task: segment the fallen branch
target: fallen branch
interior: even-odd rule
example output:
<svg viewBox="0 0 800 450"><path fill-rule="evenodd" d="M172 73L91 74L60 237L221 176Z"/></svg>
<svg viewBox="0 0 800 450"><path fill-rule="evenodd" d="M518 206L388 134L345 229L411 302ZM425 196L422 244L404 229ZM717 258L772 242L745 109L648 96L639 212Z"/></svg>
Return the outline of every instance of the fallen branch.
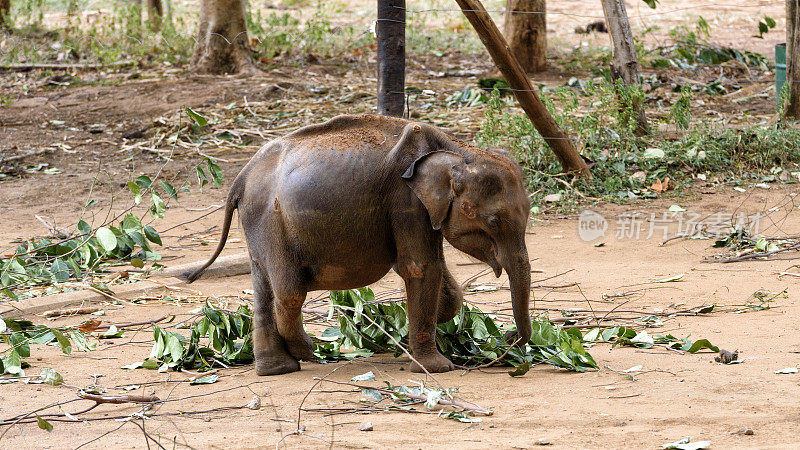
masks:
<svg viewBox="0 0 800 450"><path fill-rule="evenodd" d="M87 393L83 391L79 391L78 396L82 399L95 401L97 403L119 404L126 403L153 403L161 401L156 395L130 395L108 396Z"/></svg>
<svg viewBox="0 0 800 450"><path fill-rule="evenodd" d="M717 261L707 261L710 262L729 263L750 260L755 260L759 259L766 258L775 254L791 250L795 250L800 249L800 244L795 244L795 245L788 247L775 250L763 253L752 253L742 256L724 259ZM790 259L789 257L784 259Z"/></svg>
<svg viewBox="0 0 800 450"><path fill-rule="evenodd" d="M118 329L122 329L142 326L155 324L167 319L171 315L165 315L156 319L145 321L124 323L120 324L115 324L101 325L96 328L98 330L104 329L108 329L112 326L114 326Z"/></svg>
<svg viewBox="0 0 800 450"><path fill-rule="evenodd" d="M55 310L48 311L43 314L43 317L48 318L56 318L65 316L69 316L91 314L95 312L100 311L101 308L97 307L74 307L76 308L71 308Z"/></svg>
<svg viewBox="0 0 800 450"><path fill-rule="evenodd" d="M104 64L76 63L60 64L49 63L27 64L9 64L0 66L0 72L13 71L20 72L41 69L56 70L85 69L100 69L110 67L125 67L135 65L135 61L126 60L128 61L121 61Z"/></svg>
<svg viewBox="0 0 800 450"><path fill-rule="evenodd" d="M440 398L438 403L443 405L461 409L463 411L467 411L478 414L488 415L492 415L493 411L488 409L463 403L454 399ZM326 379L324 381L338 384L351 386L363 389L371 389L379 391L383 394L392 395L397 393L390 389L373 387L349 382L344 382ZM409 393L403 393L409 398L425 402L429 399L424 395ZM318 377L314 377L315 380L323 381Z"/></svg>

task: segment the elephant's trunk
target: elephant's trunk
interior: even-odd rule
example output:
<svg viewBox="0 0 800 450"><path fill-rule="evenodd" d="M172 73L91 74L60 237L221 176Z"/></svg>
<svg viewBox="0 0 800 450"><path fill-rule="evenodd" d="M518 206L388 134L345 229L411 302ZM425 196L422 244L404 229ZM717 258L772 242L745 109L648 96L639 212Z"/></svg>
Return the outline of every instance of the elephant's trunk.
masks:
<svg viewBox="0 0 800 450"><path fill-rule="evenodd" d="M520 340L519 345L524 345L530 340L532 331L529 310L530 286L531 281L530 266L527 250L523 239L515 248L504 253L502 260L504 268L509 277L512 302L513 313Z"/></svg>

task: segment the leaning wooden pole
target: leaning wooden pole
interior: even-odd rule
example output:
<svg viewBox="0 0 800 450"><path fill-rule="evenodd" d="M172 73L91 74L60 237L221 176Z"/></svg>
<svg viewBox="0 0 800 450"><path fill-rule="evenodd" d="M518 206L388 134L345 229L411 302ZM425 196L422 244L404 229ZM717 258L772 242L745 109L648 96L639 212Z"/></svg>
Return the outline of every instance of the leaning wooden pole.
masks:
<svg viewBox="0 0 800 450"><path fill-rule="evenodd" d="M405 41L406 13L405 0L378 0L376 31L377 45L377 54L378 86L377 105L379 114L399 117L403 117L405 94Z"/></svg>
<svg viewBox="0 0 800 450"><path fill-rule="evenodd" d="M612 79L619 80L628 86L641 84L639 65L633 37L625 6L624 0L601 0L602 5L612 44L612 50L613 58L611 64L611 71ZM645 114L643 102L639 100L634 100L633 107L635 111L637 124L636 135L644 135L649 133L649 129ZM617 94L621 101L625 102L624 89L617 89Z"/></svg>
<svg viewBox="0 0 800 450"><path fill-rule="evenodd" d="M526 114L559 160L564 171L575 174L580 177L591 178L590 172L586 163L576 149L571 139L557 124L537 95L527 75L511 52L505 39L479 0L456 0L461 9L476 31L498 69L506 80Z"/></svg>

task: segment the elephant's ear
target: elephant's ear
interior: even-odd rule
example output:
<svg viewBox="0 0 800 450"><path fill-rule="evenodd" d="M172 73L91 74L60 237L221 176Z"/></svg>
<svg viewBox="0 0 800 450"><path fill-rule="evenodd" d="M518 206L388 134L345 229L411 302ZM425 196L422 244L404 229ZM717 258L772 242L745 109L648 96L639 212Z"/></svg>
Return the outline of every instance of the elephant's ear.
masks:
<svg viewBox="0 0 800 450"><path fill-rule="evenodd" d="M433 230L439 230L442 224L447 217L453 199L455 195L453 187L453 178L460 170L464 163L464 158L460 155L447 151L435 151L421 156L410 165L402 176L414 193L423 204L428 212Z"/></svg>

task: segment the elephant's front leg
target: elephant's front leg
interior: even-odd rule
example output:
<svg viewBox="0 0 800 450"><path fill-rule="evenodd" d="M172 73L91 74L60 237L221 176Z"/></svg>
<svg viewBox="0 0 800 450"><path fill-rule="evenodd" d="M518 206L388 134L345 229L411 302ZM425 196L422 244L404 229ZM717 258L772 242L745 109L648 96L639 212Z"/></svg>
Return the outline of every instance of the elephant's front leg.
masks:
<svg viewBox="0 0 800 450"><path fill-rule="evenodd" d="M416 362L412 361L410 368L412 372L424 372L419 363L430 372L446 372L454 369L453 363L439 352L436 345L436 332L437 312L442 281L442 273L441 266L437 260L428 262L412 259L398 260L398 270L405 281L407 296L409 327L409 341L412 354Z"/></svg>
<svg viewBox="0 0 800 450"><path fill-rule="evenodd" d="M442 276L441 291L438 302L437 315L437 323L443 323L448 322L460 312L463 302L463 294L460 286L454 278L447 268L444 260L440 261Z"/></svg>

